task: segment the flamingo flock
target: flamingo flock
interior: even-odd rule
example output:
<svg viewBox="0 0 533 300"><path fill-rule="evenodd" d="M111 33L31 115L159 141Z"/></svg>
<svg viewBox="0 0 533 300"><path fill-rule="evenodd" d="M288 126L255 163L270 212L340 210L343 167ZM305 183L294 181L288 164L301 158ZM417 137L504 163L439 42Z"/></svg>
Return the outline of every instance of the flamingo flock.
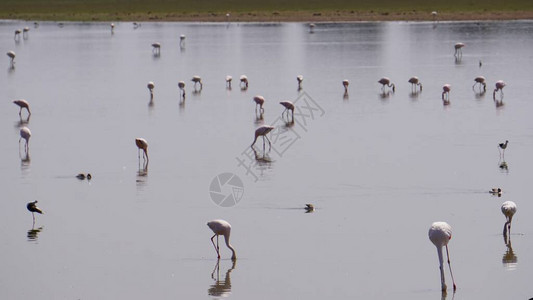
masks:
<svg viewBox="0 0 533 300"><path fill-rule="evenodd" d="M434 222L430 227L427 235L437 250L441 282L441 290L444 294L447 289L444 268L444 258L443 249L446 250L447 262L454 292L457 288L451 268L450 257L448 245L452 237L452 228L447 222ZM232 252L231 259L236 260L236 249L230 244L231 224L224 220L218 219L206 223L214 234L210 239L219 259L220 257L219 236L223 236L227 248ZM507 240L511 233L511 222L517 210L516 204L511 201L505 201L501 206L501 210L506 219L503 234ZM255 145L259 137L263 138L263 150L268 142L269 150L273 146L268 136L276 127L268 125L262 125L255 130L254 138L251 148ZM141 151L144 164L148 165L148 142L143 138L135 138L135 143L138 149L138 160L141 161ZM282 118L294 123L294 115L295 105L290 101L280 101L280 105L284 107ZM30 129L25 126L20 129L19 145L23 139L26 154L29 150L29 142L31 135ZM474 78L472 89L481 92L486 92L486 79L482 75ZM378 81L384 94L389 88L394 94L396 87L388 77L382 77ZM416 75L407 80L411 85L411 93L418 93L422 91L422 83ZM265 97L258 95L252 98L256 105L255 109L256 113L264 114ZM36 206L39 201L27 202L27 210L32 213L33 222L35 225L35 213L44 214L43 210ZM24 109L31 115L28 101L22 99L12 100L19 108L19 117ZM493 99L499 93L500 99L503 98L503 89L507 84L502 80L498 80L495 84L495 88L493 92ZM449 101L451 88L451 84L444 84L441 97L443 101ZM245 90L250 86L246 74L239 77L241 89ZM194 84L195 91L198 84L201 91L203 87L202 78L196 74L191 80ZM462 48L466 45L462 43L456 43L454 57L462 57ZM180 96L185 99L185 81L179 81ZM14 39L19 40L21 32L27 35L29 28L25 27L23 31L16 29ZM509 142L506 139L505 143L501 143L498 145L503 157ZM152 44L154 54L159 55L161 46L158 42ZM151 80L147 85L152 99L155 85ZM345 94L348 94L349 81L345 78L342 82ZM231 89L232 76L227 75L225 80L227 89ZM302 90L303 75L297 75L298 90ZM491 194L501 196L502 192L501 188L495 188L490 191ZM11 65L14 64L15 54L12 50L6 53L11 60ZM80 180L92 178L90 174L80 174L76 175ZM307 213L315 210L313 204L306 204ZM180 46L184 48L185 35L180 35ZM312 33L316 24L309 24L309 29ZM111 32L114 33L115 25L111 23ZM437 13L433 11L432 15L436 19ZM135 28L139 27L134 23ZM216 236L216 244L214 240Z"/></svg>

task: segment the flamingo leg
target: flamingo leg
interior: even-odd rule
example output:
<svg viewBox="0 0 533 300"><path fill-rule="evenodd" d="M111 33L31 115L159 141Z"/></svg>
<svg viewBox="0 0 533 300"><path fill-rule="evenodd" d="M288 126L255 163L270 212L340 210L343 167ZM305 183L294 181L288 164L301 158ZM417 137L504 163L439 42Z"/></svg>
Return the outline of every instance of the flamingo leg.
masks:
<svg viewBox="0 0 533 300"><path fill-rule="evenodd" d="M214 247L217 253L219 259L220 257L219 250L217 245L216 246L213 239L214 239L216 235L217 239L217 243L218 245L218 235L216 234L212 236L211 240Z"/></svg>
<svg viewBox="0 0 533 300"><path fill-rule="evenodd" d="M267 136L265 135L264 134L264 139L265 137L268 142L269 144L269 152L271 149L271 143Z"/></svg>
<svg viewBox="0 0 533 300"><path fill-rule="evenodd" d="M453 275L451 267L449 253L448 246L446 245L447 258L449 267L450 273L452 280L454 293L456 290L456 286Z"/></svg>

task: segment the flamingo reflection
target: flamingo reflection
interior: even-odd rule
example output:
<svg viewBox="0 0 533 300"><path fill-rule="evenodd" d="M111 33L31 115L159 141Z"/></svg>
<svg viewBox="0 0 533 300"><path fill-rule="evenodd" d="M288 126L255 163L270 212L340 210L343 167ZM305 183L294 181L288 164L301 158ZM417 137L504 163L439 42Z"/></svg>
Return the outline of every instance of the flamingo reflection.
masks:
<svg viewBox="0 0 533 300"><path fill-rule="evenodd" d="M231 268L228 269L225 274L225 278L222 280L220 280L220 259L217 259L217 262L210 277L216 282L210 286L208 290L208 295L218 297L228 297L231 293L231 280L230 276L231 272L235 269L236 261L237 260L233 260ZM215 276L216 273L216 278Z"/></svg>
<svg viewBox="0 0 533 300"><path fill-rule="evenodd" d="M511 244L511 240L510 236L506 238L504 235L504 242L506 246L506 250L502 258L502 262L505 268L509 270L513 270L516 269L518 260L517 256L514 252Z"/></svg>

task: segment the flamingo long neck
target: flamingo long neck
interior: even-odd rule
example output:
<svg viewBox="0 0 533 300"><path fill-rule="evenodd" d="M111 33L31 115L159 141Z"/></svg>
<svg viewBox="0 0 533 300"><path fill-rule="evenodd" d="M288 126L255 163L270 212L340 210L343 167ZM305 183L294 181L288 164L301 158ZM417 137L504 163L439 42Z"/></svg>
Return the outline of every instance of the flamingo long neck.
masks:
<svg viewBox="0 0 533 300"><path fill-rule="evenodd" d="M225 241L225 242L227 246L232 252L232 259L235 260L236 258L236 253L234 248L230 245L229 241L230 237L229 233L224 235Z"/></svg>
<svg viewBox="0 0 533 300"><path fill-rule="evenodd" d="M443 257L442 246L437 246L438 257L439 259L439 264L441 279L441 283L442 291L446 291L447 288L445 283L445 279L443 263Z"/></svg>
<svg viewBox="0 0 533 300"><path fill-rule="evenodd" d="M255 144L257 139L259 135L256 134L254 140L252 144L252 146Z"/></svg>

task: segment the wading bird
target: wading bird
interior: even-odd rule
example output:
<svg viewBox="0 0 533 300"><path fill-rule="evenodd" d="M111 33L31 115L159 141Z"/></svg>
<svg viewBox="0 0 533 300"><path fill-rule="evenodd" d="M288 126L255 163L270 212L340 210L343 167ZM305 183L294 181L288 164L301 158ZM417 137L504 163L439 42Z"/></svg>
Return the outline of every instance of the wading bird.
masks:
<svg viewBox="0 0 533 300"><path fill-rule="evenodd" d="M153 49L152 50L155 55L159 55L160 53L161 44L157 42L156 42L152 44Z"/></svg>
<svg viewBox="0 0 533 300"><path fill-rule="evenodd" d="M305 211L306 209L306 213L309 213L314 211L315 209L313 204L306 204Z"/></svg>
<svg viewBox="0 0 533 300"><path fill-rule="evenodd" d="M14 100L13 103L19 106L20 110L19 111L19 115L20 117L23 108L25 108L28 112L29 115L31 115L30 109L29 108L29 104L26 100L22 99L17 99L19 100Z"/></svg>
<svg viewBox="0 0 533 300"><path fill-rule="evenodd" d="M27 127L23 127L20 130L20 132L19 145L22 138L23 139L25 140L25 151L28 152L29 144L29 140L31 136L31 132L29 128Z"/></svg>
<svg viewBox="0 0 533 300"><path fill-rule="evenodd" d="M445 283L442 248L445 247L448 260L449 269L453 284L453 290L455 293L456 285L453 276L450 263L448 247L448 243L452 236L452 229L450 225L445 222L434 222L431 226L428 233L429 238L432 243L436 246L438 254L441 279L441 288L443 293L446 293L447 287Z"/></svg>
<svg viewBox="0 0 533 300"><path fill-rule="evenodd" d="M153 97L153 90L155 86L155 85L151 80L149 83L148 81L147 88L149 89L151 97Z"/></svg>
<svg viewBox="0 0 533 300"><path fill-rule="evenodd" d="M233 76L227 75L225 80L226 82L226 87L229 89L231 89L232 77Z"/></svg>
<svg viewBox="0 0 533 300"><path fill-rule="evenodd" d="M145 159L146 162L148 162L148 156L147 152L148 144L146 140L142 138L136 138L135 141L136 145L138 148L138 158L140 162L140 150L143 150L143 160Z"/></svg>
<svg viewBox="0 0 533 300"><path fill-rule="evenodd" d="M86 176L84 173L78 173L80 174L76 175L76 178L80 180L84 180L85 179L90 180L92 179L92 175L89 173L88 172Z"/></svg>
<svg viewBox="0 0 533 300"><path fill-rule="evenodd" d="M253 99L253 100L256 104L255 111L256 109L256 115L257 113L258 109L257 109L259 105L259 113L260 115L264 113L264 109L263 106L265 101L264 97L260 95L256 95Z"/></svg>
<svg viewBox="0 0 533 300"><path fill-rule="evenodd" d="M505 143L501 143L498 145L500 153L500 154L504 159L505 150L507 147L509 142L510 141L506 140Z"/></svg>
<svg viewBox="0 0 533 300"><path fill-rule="evenodd" d="M316 25L314 23L310 23L309 26L309 32L312 33L314 32L314 29Z"/></svg>
<svg viewBox="0 0 533 300"><path fill-rule="evenodd" d="M273 126L265 125L263 125L256 129L255 133L255 137L251 147L253 147L257 140L259 136L262 136L263 138L263 148L265 148L265 137L268 142L271 150L271 143L267 136L267 134L273 130L274 128Z"/></svg>
<svg viewBox="0 0 533 300"><path fill-rule="evenodd" d="M7 55L11 60L10 59L11 66L14 66L14 62L15 64L14 60L16 56L15 52L13 51L9 51L6 53Z"/></svg>
<svg viewBox="0 0 533 300"><path fill-rule="evenodd" d="M382 89L383 93L385 90L385 86L392 87L392 91L395 92L395 87L394 83L391 83L389 78L385 77L383 77L377 82L381 84L382 84Z"/></svg>
<svg viewBox="0 0 533 300"><path fill-rule="evenodd" d="M249 84L248 79L246 75L241 75L240 78L240 85L242 89L247 89Z"/></svg>
<svg viewBox="0 0 533 300"><path fill-rule="evenodd" d="M200 90L202 90L203 86L201 77L197 75L196 75L192 77L191 81L195 83L194 84L195 90L198 83L199 85L200 83Z"/></svg>
<svg viewBox="0 0 533 300"><path fill-rule="evenodd" d="M231 229L231 225L227 221L223 220L214 220L207 223L207 226L215 233L211 238L212 243L217 253L218 258L220 258L219 246L218 237L219 235L223 235L227 246L232 252L231 260L236 260L236 253L234 248L229 244ZM217 242L215 246L214 239L216 235Z"/></svg>
<svg viewBox="0 0 533 300"><path fill-rule="evenodd" d="M349 93L348 92L349 81L346 79L342 81L343 86L345 90L345 94Z"/></svg>
<svg viewBox="0 0 533 300"><path fill-rule="evenodd" d="M184 48L185 46L185 42L186 36L184 35L180 35L180 48Z"/></svg>
<svg viewBox="0 0 533 300"><path fill-rule="evenodd" d="M458 42L460 43L456 43L454 46L455 51L454 56L457 57L462 57L462 48L466 45L463 43Z"/></svg>
<svg viewBox="0 0 533 300"><path fill-rule="evenodd" d="M449 101L449 93L451 89L451 85L450 84L446 84L443 86L442 99L444 101Z"/></svg>
<svg viewBox="0 0 533 300"><path fill-rule="evenodd" d="M286 108L285 109L282 113L282 118L284 118L284 115L286 112L287 116L287 122L289 119L289 111L291 111L292 118L292 122L294 122L294 105L292 102L288 101L283 101L279 103Z"/></svg>
<svg viewBox="0 0 533 300"><path fill-rule="evenodd" d="M180 90L180 97L185 98L185 82L183 81L179 81L178 83L178 87Z"/></svg>
<svg viewBox="0 0 533 300"><path fill-rule="evenodd" d="M496 195L501 196L502 190L501 188L492 188L492 190L488 192L491 193L492 195Z"/></svg>
<svg viewBox="0 0 533 300"><path fill-rule="evenodd" d="M27 203L27 208L32 214L33 220L34 225L35 223L35 218L34 213L44 214L44 212L39 208L37 206L38 201L37 200L32 202Z"/></svg>
<svg viewBox="0 0 533 300"><path fill-rule="evenodd" d="M296 78L298 83L298 90L301 90L302 88L301 86L303 81L303 77L302 75L298 75Z"/></svg>
<svg viewBox="0 0 533 300"><path fill-rule="evenodd" d="M506 219L506 223L504 224L504 228L503 232L504 236L510 235L511 225L512 220L513 216L516 212L517 208L515 203L512 201L506 201L502 204L501 209L502 213L505 215Z"/></svg>
<svg viewBox="0 0 533 300"><path fill-rule="evenodd" d="M484 76L477 76L474 80L475 82L472 88L474 90L476 85L479 85L479 89L481 93L481 87L483 87L483 92L487 91L486 90L486 81Z"/></svg>
<svg viewBox="0 0 533 300"><path fill-rule="evenodd" d="M28 38L28 33L30 29L29 27L25 27L24 26L23 31L22 35L23 33L23 38L26 39Z"/></svg>
<svg viewBox="0 0 533 300"><path fill-rule="evenodd" d="M16 29L15 31L14 38L17 42L20 38L20 35L22 31L20 29Z"/></svg>
<svg viewBox="0 0 533 300"><path fill-rule="evenodd" d="M493 98L495 98L495 96L496 92L500 91L500 94L502 98L503 96L503 89L506 85L506 83L502 80L500 80L495 83L495 88L493 92Z"/></svg>
<svg viewBox="0 0 533 300"><path fill-rule="evenodd" d="M413 76L408 80L409 84L410 82L412 87L412 92L415 93L417 92L417 86L421 87L420 88L420 93L422 90L422 83L420 83L419 78L417 76Z"/></svg>
<svg viewBox="0 0 533 300"><path fill-rule="evenodd" d="M113 23L110 24L111 33L113 34L114 32L115 24Z"/></svg>

